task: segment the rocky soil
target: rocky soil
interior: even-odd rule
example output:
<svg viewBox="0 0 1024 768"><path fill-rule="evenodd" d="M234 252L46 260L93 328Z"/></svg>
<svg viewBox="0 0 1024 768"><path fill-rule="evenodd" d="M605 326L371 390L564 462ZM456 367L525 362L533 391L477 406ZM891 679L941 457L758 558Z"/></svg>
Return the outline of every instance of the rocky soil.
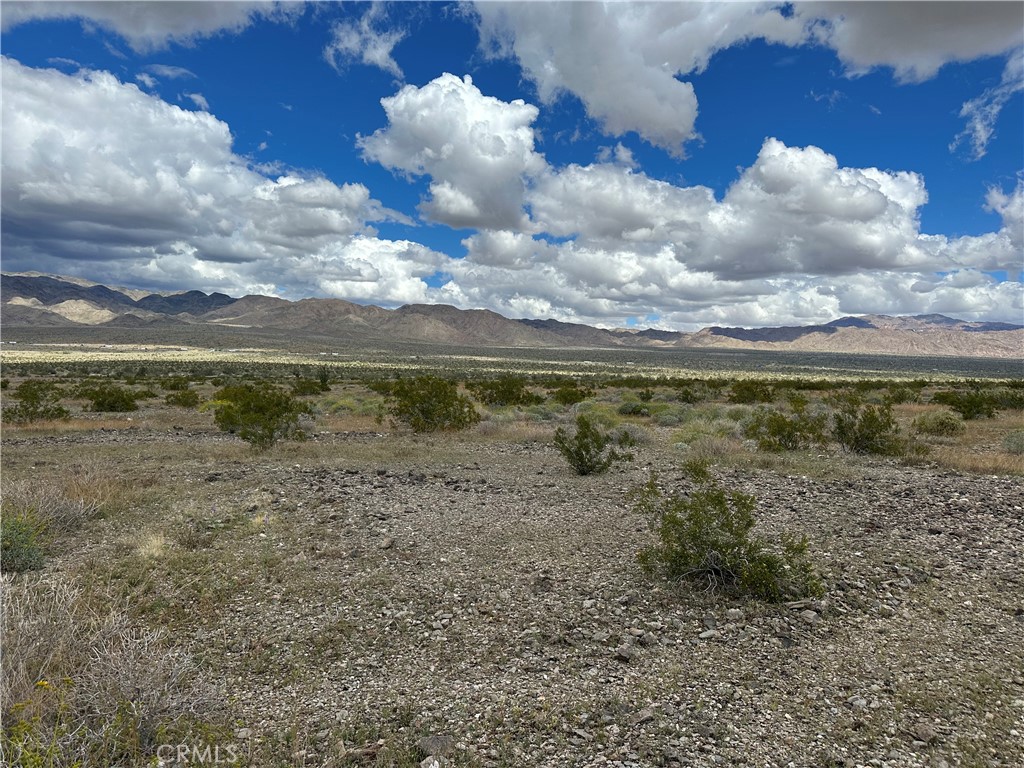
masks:
<svg viewBox="0 0 1024 768"><path fill-rule="evenodd" d="M635 460L596 477L574 477L548 441L516 442L493 437L418 438L367 434L320 435L318 442L251 456L225 436L199 430L166 433L138 430L5 439L5 470L11 473L48 472L66 456L109 453L111 464L169 490L131 513L94 523L50 568L91 573L118 561L151 568L153 613L198 660L203 676L229 696L236 719L235 739L255 765L274 764L282 753L294 765L651 766L1012 766L1024 764L1024 488L1019 478L963 475L888 461L823 457L813 478L743 467L717 470L723 482L758 497L759 532L774 540L783 531L807 535L828 591L822 598L778 606L723 598L685 585L658 584L640 572L634 556L653 536L626 496L655 469L666 487L686 489L678 450L657 441L639 448Z"/></svg>

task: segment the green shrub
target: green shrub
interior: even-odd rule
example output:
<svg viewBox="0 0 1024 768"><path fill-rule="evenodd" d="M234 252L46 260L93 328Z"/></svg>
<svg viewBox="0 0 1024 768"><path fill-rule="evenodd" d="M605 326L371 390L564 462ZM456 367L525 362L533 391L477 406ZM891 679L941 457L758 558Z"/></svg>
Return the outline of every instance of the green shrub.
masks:
<svg viewBox="0 0 1024 768"><path fill-rule="evenodd" d="M160 384L161 388L167 391L180 391L187 390L190 385L189 379L182 376L175 376L163 380Z"/></svg>
<svg viewBox="0 0 1024 768"><path fill-rule="evenodd" d="M924 413L914 419L913 424L914 431L920 434L943 437L952 437L962 434L966 428L962 420L956 415L948 411L933 413Z"/></svg>
<svg viewBox="0 0 1024 768"><path fill-rule="evenodd" d="M0 378L0 390L8 390L10 383L9 379L5 378Z"/></svg>
<svg viewBox="0 0 1024 768"><path fill-rule="evenodd" d="M198 393L193 390L186 388L187 389L173 391L167 394L164 399L166 404L174 406L189 408L197 407L200 402L200 397Z"/></svg>
<svg viewBox="0 0 1024 768"><path fill-rule="evenodd" d="M30 515L7 512L0 520L0 570L6 573L18 573L41 568L43 563L43 554L38 540L40 531L38 525Z"/></svg>
<svg viewBox="0 0 1024 768"><path fill-rule="evenodd" d="M903 384L890 384L885 399L888 403L893 404L914 403L918 401L919 397L919 390Z"/></svg>
<svg viewBox="0 0 1024 768"><path fill-rule="evenodd" d="M605 472L615 461L632 459L631 455L617 451L614 445L628 443L628 439L616 438L598 427L592 419L583 413L576 417L576 428L571 432L561 427L556 428L554 439L555 446L578 475L587 475Z"/></svg>
<svg viewBox="0 0 1024 768"><path fill-rule="evenodd" d="M1017 410L1024 410L1024 388L1006 386L997 388L991 392L991 396L997 407L1006 409Z"/></svg>
<svg viewBox="0 0 1024 768"><path fill-rule="evenodd" d="M80 388L79 394L90 401L89 410L96 412L129 412L137 410L136 393L131 390L112 384L104 383L102 384Z"/></svg>
<svg viewBox="0 0 1024 768"><path fill-rule="evenodd" d="M748 416L743 427L743 436L756 441L759 449L774 452L789 450L797 450L814 446L823 446L826 442L825 434L828 418L824 413L811 414L807 411L808 400L796 394L792 394L789 399L791 413L788 415L778 410L761 407Z"/></svg>
<svg viewBox="0 0 1024 768"><path fill-rule="evenodd" d="M330 385L330 369L326 366L320 366L318 369L317 376L321 392L327 392L331 390Z"/></svg>
<svg viewBox="0 0 1024 768"><path fill-rule="evenodd" d="M300 378L292 383L291 388L293 396L313 396L321 394L324 391L330 391L328 386L328 390L324 390L323 386L319 380L304 378Z"/></svg>
<svg viewBox="0 0 1024 768"><path fill-rule="evenodd" d="M651 413L650 409L645 403L633 401L628 401L623 403L618 407L617 412L621 415L645 417L649 417Z"/></svg>
<svg viewBox="0 0 1024 768"><path fill-rule="evenodd" d="M594 394L592 390L588 388L581 388L573 383L567 383L560 386L551 393L551 397L556 403L566 406L578 404Z"/></svg>
<svg viewBox="0 0 1024 768"><path fill-rule="evenodd" d="M696 388L688 386L681 386L676 389L675 398L677 401L685 404L695 404L700 402L705 399L706 393L697 390Z"/></svg>
<svg viewBox="0 0 1024 768"><path fill-rule="evenodd" d="M685 420L685 411L679 406L675 406L657 412L652 415L652 419L655 424L662 427L672 427L677 426Z"/></svg>
<svg viewBox="0 0 1024 768"><path fill-rule="evenodd" d="M476 398L486 405L499 407L508 406L527 406L541 404L544 398L528 390L525 378L507 375L496 379L472 382L466 385Z"/></svg>
<svg viewBox="0 0 1024 768"><path fill-rule="evenodd" d="M932 398L932 402L946 405L958 413L965 420L994 417L999 407L999 401L993 393L982 391L979 387L967 391L957 390L948 390L935 393Z"/></svg>
<svg viewBox="0 0 1024 768"><path fill-rule="evenodd" d="M772 602L778 602L821 594L822 588L807 553L808 540L784 537L779 552L769 550L766 542L752 535L756 500L754 496L726 488L713 478L705 462L695 461L686 465L694 485L688 494L662 492L655 477L632 494L634 509L646 517L659 542L640 551L637 558L645 571L673 581L685 580L712 591L723 591L735 596L749 596Z"/></svg>
<svg viewBox="0 0 1024 768"><path fill-rule="evenodd" d="M730 393L727 400L732 403L743 404L765 403L773 401L774 397L771 387L759 381L753 380L738 380L732 384Z"/></svg>
<svg viewBox="0 0 1024 768"><path fill-rule="evenodd" d="M308 406L295 400L291 395L277 387L266 383L227 386L219 390L206 407L214 409L215 423L223 431L235 434L258 450L267 450L281 439L304 439L305 434L299 427L299 416L309 413Z"/></svg>
<svg viewBox="0 0 1024 768"><path fill-rule="evenodd" d="M844 450L855 453L894 456L903 455L906 451L906 444L900 435L898 426L889 404L866 404L859 393L850 391L836 394L830 401L834 407L832 435Z"/></svg>
<svg viewBox="0 0 1024 768"><path fill-rule="evenodd" d="M1016 430L1006 434L1002 442L1004 451L1013 455L1024 455L1024 430Z"/></svg>
<svg viewBox="0 0 1024 768"><path fill-rule="evenodd" d="M465 429L479 422L481 418L470 399L459 393L457 385L449 380L424 374L411 379L400 379L390 383L387 393L393 401L390 412L394 420L410 427L416 432L452 431Z"/></svg>
<svg viewBox="0 0 1024 768"><path fill-rule="evenodd" d="M41 420L68 419L71 413L60 404L63 392L55 383L43 380L31 379L20 383L11 396L17 404L3 408L3 417L5 421L16 423L27 423Z"/></svg>

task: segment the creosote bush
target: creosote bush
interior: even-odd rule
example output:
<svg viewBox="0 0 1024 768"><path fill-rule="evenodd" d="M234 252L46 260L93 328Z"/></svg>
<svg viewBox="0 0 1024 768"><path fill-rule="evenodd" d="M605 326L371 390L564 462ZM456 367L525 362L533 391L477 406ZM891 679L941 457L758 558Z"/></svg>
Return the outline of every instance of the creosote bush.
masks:
<svg viewBox="0 0 1024 768"><path fill-rule="evenodd" d="M580 387L573 383L566 383L560 385L550 393L551 398L557 403L564 406L575 405L594 395L593 390L585 387Z"/></svg>
<svg viewBox="0 0 1024 768"><path fill-rule="evenodd" d="M198 393L190 389L186 388L179 390L171 391L164 398L166 404L174 406L189 408L197 407L200 403L201 398Z"/></svg>
<svg viewBox="0 0 1024 768"><path fill-rule="evenodd" d="M102 384L80 387L78 394L90 401L89 410L96 412L130 412L138 410L137 400L141 394L114 384L102 383Z"/></svg>
<svg viewBox="0 0 1024 768"><path fill-rule="evenodd" d="M753 536L755 497L723 486L711 474L705 461L691 461L686 466L694 487L686 494L662 491L655 476L631 495L635 510L646 517L658 540L655 544L640 551L637 558L645 571L674 582L687 581L714 592L723 592L736 597L748 596L773 603L822 594L823 590L809 557L807 538L784 537L778 551L771 550L763 539Z"/></svg>
<svg viewBox="0 0 1024 768"><path fill-rule="evenodd" d="M299 428L299 417L310 412L308 406L295 400L290 394L275 386L265 383L226 386L219 390L205 407L213 409L217 426L223 431L235 434L258 450L270 449L278 440L287 438L301 440L305 438L305 433Z"/></svg>
<svg viewBox="0 0 1024 768"><path fill-rule="evenodd" d="M481 418L470 399L460 393L455 382L435 376L423 375L408 379L400 379L390 382L376 383L372 388L391 397L390 414L395 422L405 424L418 433L441 431L455 431L465 429L479 422Z"/></svg>
<svg viewBox="0 0 1024 768"><path fill-rule="evenodd" d="M874 405L865 403L859 393L850 391L834 395L830 401L834 408L832 433L834 438L845 451L860 454L873 454L889 456L900 456L906 452L906 443L900 435L899 428L888 403Z"/></svg>
<svg viewBox="0 0 1024 768"><path fill-rule="evenodd" d="M534 393L527 388L526 380L522 377L508 375L493 379L467 383L467 389L481 402L489 406L526 406L537 405L543 402L544 398Z"/></svg>
<svg viewBox="0 0 1024 768"><path fill-rule="evenodd" d="M761 407L748 416L743 427L744 437L755 440L760 450L776 452L790 450L797 450L814 446L822 446L827 442L826 435L828 416L824 413L809 413L807 399L793 392L789 398L790 411L789 415L776 409Z"/></svg>
<svg viewBox="0 0 1024 768"><path fill-rule="evenodd" d="M938 437L953 437L964 433L966 428L962 420L956 415L948 411L933 413L924 413L913 420L913 428L915 433Z"/></svg>
<svg viewBox="0 0 1024 768"><path fill-rule="evenodd" d="M320 380L305 378L298 378L291 384L291 391L294 396L316 396L330 389L324 390Z"/></svg>
<svg viewBox="0 0 1024 768"><path fill-rule="evenodd" d="M602 430L591 418L584 414L579 414L576 419L576 428L571 432L562 427L556 429L554 438L555 446L578 475L587 475L605 472L615 461L632 459L630 454L618 451L616 447L628 446L634 442L628 432L623 431L617 435Z"/></svg>
<svg viewBox="0 0 1024 768"><path fill-rule="evenodd" d="M738 380L732 384L728 399L729 403L744 404L764 403L770 402L775 398L771 387L763 382L752 380Z"/></svg>
<svg viewBox="0 0 1024 768"><path fill-rule="evenodd" d="M18 403L3 409L3 421L15 423L27 423L43 420L67 419L70 415L69 411L61 405L62 391L55 383L43 380L31 379L20 383L11 396Z"/></svg>
<svg viewBox="0 0 1024 768"><path fill-rule="evenodd" d="M999 400L993 393L982 390L976 387L966 391L955 391L951 390L938 392L933 395L932 402L946 405L958 413L965 420L970 420L982 418L993 418L1000 406Z"/></svg>

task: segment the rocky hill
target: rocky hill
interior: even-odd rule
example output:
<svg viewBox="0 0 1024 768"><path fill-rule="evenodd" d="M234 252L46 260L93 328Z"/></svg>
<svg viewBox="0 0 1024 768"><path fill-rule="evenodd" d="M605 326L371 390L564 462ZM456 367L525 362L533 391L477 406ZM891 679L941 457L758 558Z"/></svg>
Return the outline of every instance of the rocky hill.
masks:
<svg viewBox="0 0 1024 768"><path fill-rule="evenodd" d="M207 294L193 290L177 293L151 293L97 284L77 278L23 272L0 276L0 321L7 330L21 327L50 328L85 326L136 329L191 324L216 332L217 327L263 329L367 340L403 341L497 347L676 348L754 349L783 351L1024 358L1024 326L1006 323L970 322L935 314L906 317L875 315L842 318L820 325L747 329L711 327L692 334L654 329L609 330L550 319L509 319L486 309L461 310L448 305L406 305L393 310L336 299L305 299L298 301L255 295L235 298L219 293Z"/></svg>

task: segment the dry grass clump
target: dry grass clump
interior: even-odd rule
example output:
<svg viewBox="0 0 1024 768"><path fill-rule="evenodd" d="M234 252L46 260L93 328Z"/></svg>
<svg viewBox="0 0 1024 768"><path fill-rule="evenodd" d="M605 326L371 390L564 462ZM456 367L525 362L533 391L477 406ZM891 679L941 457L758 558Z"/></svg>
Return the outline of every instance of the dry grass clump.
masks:
<svg viewBox="0 0 1024 768"><path fill-rule="evenodd" d="M4 653L0 659L0 697L4 726L0 741L3 764L51 766L141 764L153 755L158 746L210 728L205 719L220 711L214 691L198 675L189 657L169 646L162 630L151 630L134 625L125 609L101 595L89 595L67 580L22 579L5 581L2 612Z"/></svg>
<svg viewBox="0 0 1024 768"><path fill-rule="evenodd" d="M101 505L97 500L67 493L50 482L31 479L10 482L4 485L1 503L4 516L24 517L29 518L41 529L50 535L57 535L73 531L98 514Z"/></svg>

